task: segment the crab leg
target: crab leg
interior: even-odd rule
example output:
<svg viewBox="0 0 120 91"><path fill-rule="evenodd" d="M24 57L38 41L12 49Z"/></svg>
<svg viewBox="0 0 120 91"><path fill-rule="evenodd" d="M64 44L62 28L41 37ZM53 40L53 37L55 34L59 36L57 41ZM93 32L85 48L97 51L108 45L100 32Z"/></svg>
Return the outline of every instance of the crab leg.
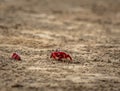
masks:
<svg viewBox="0 0 120 91"><path fill-rule="evenodd" d="M72 62L72 59L70 55L66 55L65 59L66 58L69 58Z"/></svg>

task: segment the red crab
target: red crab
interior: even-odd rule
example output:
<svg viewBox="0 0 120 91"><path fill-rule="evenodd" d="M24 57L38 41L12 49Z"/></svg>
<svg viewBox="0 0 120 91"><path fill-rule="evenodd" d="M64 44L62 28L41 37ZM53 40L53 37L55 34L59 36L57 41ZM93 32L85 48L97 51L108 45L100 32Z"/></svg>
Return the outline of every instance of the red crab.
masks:
<svg viewBox="0 0 120 91"><path fill-rule="evenodd" d="M50 58L54 58L56 60L60 60L61 61L63 59L68 59L68 57L70 61L72 61L72 57L68 54L67 53L56 50L55 52L52 52Z"/></svg>
<svg viewBox="0 0 120 91"><path fill-rule="evenodd" d="M21 60L21 58L17 53L13 53L11 57L13 59L17 60Z"/></svg>

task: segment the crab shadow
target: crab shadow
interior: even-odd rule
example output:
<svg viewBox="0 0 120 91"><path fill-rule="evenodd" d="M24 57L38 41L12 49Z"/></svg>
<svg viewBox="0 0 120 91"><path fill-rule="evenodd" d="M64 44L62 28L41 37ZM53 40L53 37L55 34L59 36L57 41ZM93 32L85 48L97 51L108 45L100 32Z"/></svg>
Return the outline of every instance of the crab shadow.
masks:
<svg viewBox="0 0 120 91"><path fill-rule="evenodd" d="M64 60L52 60L53 65L54 64L58 63L62 63L73 64L81 64L81 62L80 61L76 61Z"/></svg>

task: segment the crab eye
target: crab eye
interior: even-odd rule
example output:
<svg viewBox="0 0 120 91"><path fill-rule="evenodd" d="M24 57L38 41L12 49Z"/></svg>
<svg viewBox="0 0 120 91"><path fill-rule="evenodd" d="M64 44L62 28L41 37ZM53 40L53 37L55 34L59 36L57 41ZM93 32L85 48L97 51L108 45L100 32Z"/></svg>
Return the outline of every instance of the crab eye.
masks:
<svg viewBox="0 0 120 91"><path fill-rule="evenodd" d="M60 50L60 48L56 49L56 52L59 52Z"/></svg>

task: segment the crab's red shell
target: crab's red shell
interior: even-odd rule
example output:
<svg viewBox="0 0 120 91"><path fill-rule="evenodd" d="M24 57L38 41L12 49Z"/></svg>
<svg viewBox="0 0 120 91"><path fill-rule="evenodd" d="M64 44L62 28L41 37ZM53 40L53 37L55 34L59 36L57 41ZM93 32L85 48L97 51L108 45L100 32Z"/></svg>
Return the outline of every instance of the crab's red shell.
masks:
<svg viewBox="0 0 120 91"><path fill-rule="evenodd" d="M17 60L21 60L21 58L19 54L15 53L13 53L11 57L13 59Z"/></svg>
<svg viewBox="0 0 120 91"><path fill-rule="evenodd" d="M54 52L52 52L50 58L54 58L56 60L68 59L69 58L72 62L72 59L70 55L64 52L58 51Z"/></svg>

